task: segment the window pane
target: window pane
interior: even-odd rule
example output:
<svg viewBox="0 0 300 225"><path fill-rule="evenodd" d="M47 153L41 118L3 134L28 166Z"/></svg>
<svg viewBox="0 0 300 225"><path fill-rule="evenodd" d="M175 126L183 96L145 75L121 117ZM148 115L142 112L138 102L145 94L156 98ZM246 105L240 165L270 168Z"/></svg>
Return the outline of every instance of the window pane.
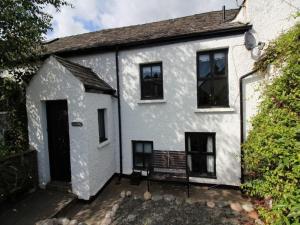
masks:
<svg viewBox="0 0 300 225"><path fill-rule="evenodd" d="M208 140L208 136L204 134L194 133L196 134L190 134L190 136L188 138L188 145L190 145L190 147L191 151L196 152L202 153L206 153L207 152Z"/></svg>
<svg viewBox="0 0 300 225"><path fill-rule="evenodd" d="M152 144L150 143L144 143L144 153L151 153L152 151Z"/></svg>
<svg viewBox="0 0 300 225"><path fill-rule="evenodd" d="M153 66L152 69L152 77L155 78L161 78L161 66Z"/></svg>
<svg viewBox="0 0 300 225"><path fill-rule="evenodd" d="M143 67L142 70L143 79L150 79L151 77L151 67Z"/></svg>
<svg viewBox="0 0 300 225"><path fill-rule="evenodd" d="M199 75L197 75L201 78L204 78L209 76L211 71L209 55L207 54L203 55L199 55Z"/></svg>
<svg viewBox="0 0 300 225"><path fill-rule="evenodd" d="M135 162L134 163L135 167L143 167L143 155L139 154L135 154L135 158L134 156Z"/></svg>
<svg viewBox="0 0 300 225"><path fill-rule="evenodd" d="M225 57L225 53L215 53L214 56L214 76L220 76L225 75L225 62L226 64Z"/></svg>
<svg viewBox="0 0 300 225"><path fill-rule="evenodd" d="M207 143L206 148L206 152L211 153L213 152L213 137L211 136L207 136L207 142L206 140Z"/></svg>
<svg viewBox="0 0 300 225"><path fill-rule="evenodd" d="M189 170L194 173L198 175L202 175L204 173L202 172L206 170L206 158L202 156L198 155L189 155L188 158L188 162Z"/></svg>
<svg viewBox="0 0 300 225"><path fill-rule="evenodd" d="M211 103L211 80L199 80L198 83L198 106L203 106L212 104Z"/></svg>
<svg viewBox="0 0 300 225"><path fill-rule="evenodd" d="M151 160L151 155L149 154L145 154L144 157L144 167L147 168L149 167Z"/></svg>
<svg viewBox="0 0 300 225"><path fill-rule="evenodd" d="M99 143L100 143L106 140L105 127L105 109L98 109L98 123L99 139Z"/></svg>
<svg viewBox="0 0 300 225"><path fill-rule="evenodd" d="M162 82L160 80L158 81L153 81L153 96L159 98L157 97L161 97L163 96L162 91L163 93Z"/></svg>
<svg viewBox="0 0 300 225"><path fill-rule="evenodd" d="M208 155L210 156L206 156L207 166L206 171L208 174L208 175L210 174L214 174L214 156Z"/></svg>
<svg viewBox="0 0 300 225"><path fill-rule="evenodd" d="M143 143L135 143L135 152L139 153L143 153Z"/></svg>
<svg viewBox="0 0 300 225"><path fill-rule="evenodd" d="M154 87L153 86L153 82L151 80L147 80L145 81L144 81L142 86L143 90L143 97L146 98L150 98L154 95L153 92Z"/></svg>
<svg viewBox="0 0 300 225"><path fill-rule="evenodd" d="M222 79L218 79L214 80L213 88L214 90L214 96L213 105L218 106L227 106L228 104L228 82L226 78Z"/></svg>

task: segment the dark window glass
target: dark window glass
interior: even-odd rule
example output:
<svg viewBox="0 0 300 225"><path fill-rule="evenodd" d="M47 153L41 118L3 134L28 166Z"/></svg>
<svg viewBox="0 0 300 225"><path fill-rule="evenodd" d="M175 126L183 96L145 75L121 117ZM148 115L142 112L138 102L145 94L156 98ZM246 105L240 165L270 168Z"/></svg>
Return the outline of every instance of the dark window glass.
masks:
<svg viewBox="0 0 300 225"><path fill-rule="evenodd" d="M151 159L151 155L153 150L153 142L149 141L133 141L133 165L134 169L144 169L148 168Z"/></svg>
<svg viewBox="0 0 300 225"><path fill-rule="evenodd" d="M209 55L207 54L202 54L204 55L199 55L199 77L209 77L211 71L210 60Z"/></svg>
<svg viewBox="0 0 300 225"><path fill-rule="evenodd" d="M162 99L163 97L163 82L162 67L162 63L151 63L153 64L141 65L141 99Z"/></svg>
<svg viewBox="0 0 300 225"><path fill-rule="evenodd" d="M213 54L214 60L213 58L214 62L214 75L217 76L226 76L226 58L225 58L226 56L224 52L220 52L222 53L215 53Z"/></svg>
<svg viewBox="0 0 300 225"><path fill-rule="evenodd" d="M215 163L215 133L186 133L186 145L187 151L188 167L192 176L204 177L209 178L216 178Z"/></svg>
<svg viewBox="0 0 300 225"><path fill-rule="evenodd" d="M105 111L107 110L103 109L98 109L98 120L99 136L99 143L103 142L107 140L106 136L105 127Z"/></svg>
<svg viewBox="0 0 300 225"><path fill-rule="evenodd" d="M229 106L228 93L228 88L227 65L227 50L217 50L219 51L214 51L202 53L197 53L197 65L198 69L197 80L197 89L198 107L214 107L221 106L225 107Z"/></svg>

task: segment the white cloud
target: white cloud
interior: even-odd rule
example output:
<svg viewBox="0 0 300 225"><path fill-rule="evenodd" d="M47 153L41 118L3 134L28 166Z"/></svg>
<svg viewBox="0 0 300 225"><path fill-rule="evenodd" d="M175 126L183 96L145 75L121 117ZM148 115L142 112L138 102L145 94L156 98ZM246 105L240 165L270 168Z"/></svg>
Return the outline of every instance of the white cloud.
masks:
<svg viewBox="0 0 300 225"><path fill-rule="evenodd" d="M46 9L54 16L53 24L54 32L49 33L47 37L48 39L87 32L102 28L109 28L118 27L149 22L178 17L209 11L222 9L222 5L226 5L226 8L236 8L237 6L236 0L83 0L74 0L70 2L75 8L65 7L59 12L55 12L55 10L51 8ZM241 4L241 0L237 1Z"/></svg>

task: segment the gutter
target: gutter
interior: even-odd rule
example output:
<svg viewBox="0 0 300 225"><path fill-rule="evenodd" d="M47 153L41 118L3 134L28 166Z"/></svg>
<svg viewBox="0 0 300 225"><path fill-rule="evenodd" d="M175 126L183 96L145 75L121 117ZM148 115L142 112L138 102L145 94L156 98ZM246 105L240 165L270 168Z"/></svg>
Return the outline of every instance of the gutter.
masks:
<svg viewBox="0 0 300 225"><path fill-rule="evenodd" d="M258 69L255 69L245 74L239 78L239 83L240 101L240 135L241 155L241 183L244 183L244 170L243 166L244 162L243 151L243 147L242 147L244 143L245 134L244 133L244 116L243 99L243 80L248 77L252 75L258 71Z"/></svg>
<svg viewBox="0 0 300 225"><path fill-rule="evenodd" d="M118 48L116 48L115 53L116 74L117 84L117 92L118 110L118 117L119 143L119 159L120 167L119 182L123 174L123 162L122 145L122 131L121 114L120 89L119 71L119 52Z"/></svg>

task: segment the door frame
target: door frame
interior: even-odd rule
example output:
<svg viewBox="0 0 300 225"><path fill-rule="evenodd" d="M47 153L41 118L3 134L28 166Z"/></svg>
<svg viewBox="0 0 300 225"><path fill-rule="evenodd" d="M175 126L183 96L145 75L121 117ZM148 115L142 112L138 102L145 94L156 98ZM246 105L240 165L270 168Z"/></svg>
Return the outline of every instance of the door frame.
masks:
<svg viewBox="0 0 300 225"><path fill-rule="evenodd" d="M56 99L52 100L46 100L42 102L44 102L45 112L45 121L47 136L47 148L49 167L49 177L50 182L53 181L57 181L57 180L52 178L51 171L51 166L52 166L50 153L51 149L49 137L48 117L48 113L47 104L49 102L65 102L67 113L67 125L66 129L68 130L68 137L69 155L69 163L70 171L68 176L69 176L68 180L64 181L60 181L58 182L67 183L72 183L72 176L71 157L71 153L70 136L70 132L69 117L68 100L66 99Z"/></svg>

